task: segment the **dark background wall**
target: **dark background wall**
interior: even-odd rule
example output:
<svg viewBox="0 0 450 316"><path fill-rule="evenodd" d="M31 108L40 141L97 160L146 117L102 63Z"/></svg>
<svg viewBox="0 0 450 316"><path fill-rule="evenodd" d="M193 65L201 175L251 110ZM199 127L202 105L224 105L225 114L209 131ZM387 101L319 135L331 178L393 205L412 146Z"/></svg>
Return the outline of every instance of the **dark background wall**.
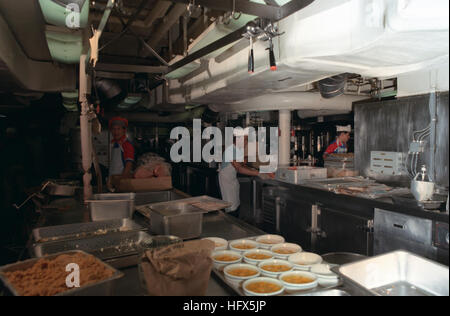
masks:
<svg viewBox="0 0 450 316"><path fill-rule="evenodd" d="M382 182L406 186L410 185L410 177L389 177L370 173L370 159L372 151L408 152L414 131L421 130L427 127L430 122L430 114L429 109L430 95L422 95L393 100L354 104L355 118L355 150L356 156L355 161L356 167L364 176L368 176ZM436 169L436 182L443 187L449 187L449 92L438 94L437 99L438 107ZM424 163L430 166L429 139L426 153L422 155L422 160L418 162L418 167Z"/></svg>

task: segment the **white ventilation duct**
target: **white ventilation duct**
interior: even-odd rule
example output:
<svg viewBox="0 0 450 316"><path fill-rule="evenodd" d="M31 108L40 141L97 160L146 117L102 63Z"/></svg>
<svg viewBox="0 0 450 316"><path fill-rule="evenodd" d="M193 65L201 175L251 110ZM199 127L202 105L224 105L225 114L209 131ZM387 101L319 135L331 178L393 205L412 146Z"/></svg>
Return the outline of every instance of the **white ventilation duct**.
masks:
<svg viewBox="0 0 450 316"><path fill-rule="evenodd" d="M324 99L319 93L309 92L287 92L285 93L273 93L246 100L243 102L231 104L216 104L210 105L210 109L217 112L244 112L248 111L252 112L265 111L289 110L316 111L326 111L332 109L334 114L351 112L353 103L367 98L367 96L361 96L345 95L333 98L334 99Z"/></svg>
<svg viewBox="0 0 450 316"><path fill-rule="evenodd" d="M279 30L286 33L274 41L278 70L274 72L269 70L267 43L259 41L255 45L255 72L252 76L247 73L248 49L243 50L226 59L215 59L203 60L204 68L196 71L178 80L169 80L169 103L178 104L213 104L212 109L228 111L248 111L287 108L302 108L309 111L315 108L329 110L351 110L348 102L338 101L339 97L328 103L318 97L307 94L297 94L295 101L292 95L278 94L278 98L270 104L265 100L268 95L283 91L302 91L301 86L344 73L358 74L366 78L387 79L448 63L449 50L448 33L449 25L448 0L425 1L421 0L316 0L311 5L279 22ZM284 96L291 99L285 102ZM254 101L259 100L262 104Z"/></svg>

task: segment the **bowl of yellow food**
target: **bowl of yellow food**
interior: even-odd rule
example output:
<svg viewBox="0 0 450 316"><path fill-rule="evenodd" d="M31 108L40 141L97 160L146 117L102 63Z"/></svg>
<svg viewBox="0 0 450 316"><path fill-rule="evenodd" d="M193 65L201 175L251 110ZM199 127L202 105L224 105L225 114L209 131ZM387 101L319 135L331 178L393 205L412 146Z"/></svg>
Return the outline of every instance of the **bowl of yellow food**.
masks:
<svg viewBox="0 0 450 316"><path fill-rule="evenodd" d="M246 252L250 250L253 250L258 248L258 243L252 240L242 239L243 240L238 240L230 242L229 245L231 250L236 251L242 253Z"/></svg>
<svg viewBox="0 0 450 316"><path fill-rule="evenodd" d="M275 245L279 245L280 244L285 243L285 239L281 236L277 235L264 235L257 238L256 241L259 245L259 248L265 249L269 249L268 250Z"/></svg>
<svg viewBox="0 0 450 316"><path fill-rule="evenodd" d="M224 239L215 237L207 237L209 238L204 238L204 240L209 240L215 243L215 251L226 250L228 249L228 241Z"/></svg>
<svg viewBox="0 0 450 316"><path fill-rule="evenodd" d="M285 272L292 271L294 267L293 266L292 264L287 261L283 260L274 259L270 260L267 260L262 262L257 266L261 269L262 276L272 278L278 278L281 274Z"/></svg>
<svg viewBox="0 0 450 316"><path fill-rule="evenodd" d="M240 263L242 260L242 256L240 253L232 251L224 250L220 251L217 251L213 252L211 256L213 260L214 268L220 271L222 271L225 266L233 264Z"/></svg>
<svg viewBox="0 0 450 316"><path fill-rule="evenodd" d="M316 288L318 285L318 277L312 273L303 271L292 271L283 273L279 277L279 279L285 288L288 292L292 292L310 290Z"/></svg>
<svg viewBox="0 0 450 316"><path fill-rule="evenodd" d="M285 288L281 281L270 278L261 277L248 280L243 283L243 290L247 296L273 296L280 295L284 292Z"/></svg>
<svg viewBox="0 0 450 316"><path fill-rule="evenodd" d="M322 263L323 260L322 257L316 254L307 252L303 252L299 253L293 254L288 257L288 261L294 266L295 270L304 271L309 271L312 266Z"/></svg>
<svg viewBox="0 0 450 316"><path fill-rule="evenodd" d="M253 265L245 264L233 264L225 267L224 269L225 279L231 284L239 287L242 283L244 281L255 278L260 276L260 270Z"/></svg>
<svg viewBox="0 0 450 316"><path fill-rule="evenodd" d="M299 245L290 243L284 243L282 244L276 245L271 248L271 252L274 254L275 258L287 260L289 256L293 254L302 252L302 248Z"/></svg>
<svg viewBox="0 0 450 316"><path fill-rule="evenodd" d="M271 252L267 250L259 249L255 249L257 250L253 250L245 252L243 258L244 262L249 263L247 264L257 265L262 262L268 260L273 259L275 255Z"/></svg>

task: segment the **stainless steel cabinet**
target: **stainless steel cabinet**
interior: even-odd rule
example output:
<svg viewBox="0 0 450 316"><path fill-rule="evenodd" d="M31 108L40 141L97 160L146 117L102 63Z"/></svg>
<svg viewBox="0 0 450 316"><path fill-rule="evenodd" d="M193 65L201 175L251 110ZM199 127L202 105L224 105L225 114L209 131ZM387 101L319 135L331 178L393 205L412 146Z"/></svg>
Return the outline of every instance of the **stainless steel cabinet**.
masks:
<svg viewBox="0 0 450 316"><path fill-rule="evenodd" d="M332 252L347 252L356 253L368 256L373 255L373 220L363 217L353 215L348 213L333 209L324 207L318 208L318 228L315 234L315 251L321 254Z"/></svg>

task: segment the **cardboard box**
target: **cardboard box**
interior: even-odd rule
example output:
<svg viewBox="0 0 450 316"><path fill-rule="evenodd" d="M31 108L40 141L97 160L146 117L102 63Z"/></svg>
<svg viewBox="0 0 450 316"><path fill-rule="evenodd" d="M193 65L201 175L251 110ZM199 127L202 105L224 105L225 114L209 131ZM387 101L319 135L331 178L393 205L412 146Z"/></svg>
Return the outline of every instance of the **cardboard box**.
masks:
<svg viewBox="0 0 450 316"><path fill-rule="evenodd" d="M143 192L164 191L173 189L172 181L172 177L158 177L160 178L140 179L120 179L120 181L116 181L115 185L114 185L118 192L135 192L133 193Z"/></svg>

